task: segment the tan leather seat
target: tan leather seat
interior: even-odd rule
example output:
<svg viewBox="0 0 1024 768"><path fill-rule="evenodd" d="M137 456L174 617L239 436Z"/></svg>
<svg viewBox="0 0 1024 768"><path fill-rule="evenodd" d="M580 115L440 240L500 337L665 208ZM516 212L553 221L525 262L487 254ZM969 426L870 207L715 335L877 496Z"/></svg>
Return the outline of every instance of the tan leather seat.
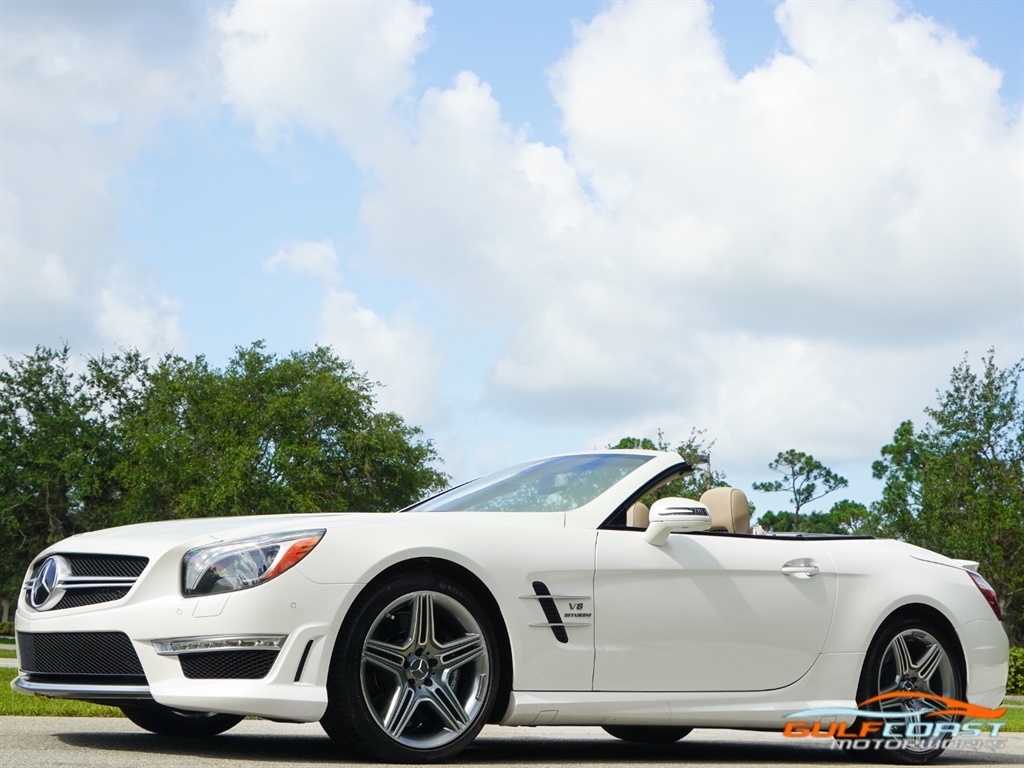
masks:
<svg viewBox="0 0 1024 768"><path fill-rule="evenodd" d="M628 527L644 528L645 530L649 525L649 508L641 502L636 502L626 511L626 523Z"/></svg>
<svg viewBox="0 0 1024 768"><path fill-rule="evenodd" d="M745 494L737 488L720 487L707 490L700 498L700 502L707 506L711 514L712 524L710 531L715 531L746 534L750 533L750 518L749 505Z"/></svg>

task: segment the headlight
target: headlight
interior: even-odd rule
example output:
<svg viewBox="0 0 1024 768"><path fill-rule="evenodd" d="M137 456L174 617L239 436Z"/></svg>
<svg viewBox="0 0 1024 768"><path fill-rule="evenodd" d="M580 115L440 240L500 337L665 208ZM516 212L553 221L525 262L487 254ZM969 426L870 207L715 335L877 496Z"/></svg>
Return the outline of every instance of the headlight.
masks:
<svg viewBox="0 0 1024 768"><path fill-rule="evenodd" d="M185 597L210 595L250 588L271 580L295 565L314 549L325 533L324 529L274 534L198 547L187 552L183 559L182 580L182 592Z"/></svg>

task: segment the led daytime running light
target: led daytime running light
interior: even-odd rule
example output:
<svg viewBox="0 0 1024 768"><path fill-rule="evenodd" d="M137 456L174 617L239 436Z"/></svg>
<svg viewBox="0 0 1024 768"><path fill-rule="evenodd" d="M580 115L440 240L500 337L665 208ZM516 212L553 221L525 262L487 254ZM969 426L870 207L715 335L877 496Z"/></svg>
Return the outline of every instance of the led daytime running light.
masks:
<svg viewBox="0 0 1024 768"><path fill-rule="evenodd" d="M158 655L167 656L206 651L226 651L246 649L279 650L287 639L287 635L256 635L252 636L219 636L180 638L160 640L152 642Z"/></svg>

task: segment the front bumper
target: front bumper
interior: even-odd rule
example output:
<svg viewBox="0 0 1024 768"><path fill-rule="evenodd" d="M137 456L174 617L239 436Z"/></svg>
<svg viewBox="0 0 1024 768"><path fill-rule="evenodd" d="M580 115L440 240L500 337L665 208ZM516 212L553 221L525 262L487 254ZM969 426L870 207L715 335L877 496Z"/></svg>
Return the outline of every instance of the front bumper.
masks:
<svg viewBox="0 0 1024 768"><path fill-rule="evenodd" d="M348 584L318 585L294 569L272 581L251 589L212 597L186 599L177 594L157 594L145 575L134 591L119 601L67 610L39 612L20 605L16 617L21 671L10 687L19 693L117 704L148 699L175 709L257 716L277 720L312 722L322 717L327 705L326 681L333 647L342 619L361 586ZM74 659L74 641L78 638L124 634L142 672L128 683L114 674L96 674L95 665ZM283 636L280 646L271 650L197 648L194 654L168 654L164 641L249 636ZM71 638L71 652L65 653L55 668L39 638ZM241 665L218 663L240 659L238 654L264 654L255 668L246 659L248 680L232 669ZM36 647L29 653L20 652L30 639ZM90 654L103 654L95 645L86 645ZM100 665L102 673L112 671Z"/></svg>

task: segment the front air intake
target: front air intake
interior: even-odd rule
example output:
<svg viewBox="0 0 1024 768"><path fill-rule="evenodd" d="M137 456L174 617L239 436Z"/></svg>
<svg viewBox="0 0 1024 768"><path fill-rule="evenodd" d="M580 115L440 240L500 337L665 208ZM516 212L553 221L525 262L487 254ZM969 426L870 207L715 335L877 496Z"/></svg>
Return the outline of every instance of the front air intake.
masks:
<svg viewBox="0 0 1024 768"><path fill-rule="evenodd" d="M140 661L128 636L120 632L39 633L18 632L16 636L20 669L35 682L82 684L88 683L97 684L146 685L147 683Z"/></svg>

